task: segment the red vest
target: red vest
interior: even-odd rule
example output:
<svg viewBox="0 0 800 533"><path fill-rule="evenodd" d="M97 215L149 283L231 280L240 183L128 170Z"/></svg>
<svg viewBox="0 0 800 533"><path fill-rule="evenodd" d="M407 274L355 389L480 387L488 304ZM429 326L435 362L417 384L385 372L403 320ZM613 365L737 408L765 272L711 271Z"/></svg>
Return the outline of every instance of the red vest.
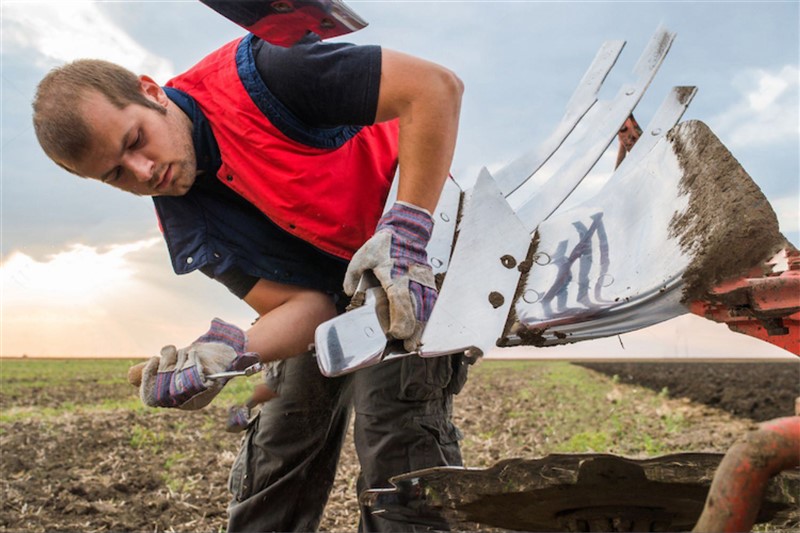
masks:
<svg viewBox="0 0 800 533"><path fill-rule="evenodd" d="M342 145L334 149L310 147L287 137L259 110L239 78L235 56L240 40L235 40L209 55L188 71L170 80L167 85L183 91L193 97L209 121L220 150L223 163L216 177L258 208L281 228L324 251L349 260L357 249L373 234L384 205L397 165L399 128L397 120L364 127Z"/></svg>

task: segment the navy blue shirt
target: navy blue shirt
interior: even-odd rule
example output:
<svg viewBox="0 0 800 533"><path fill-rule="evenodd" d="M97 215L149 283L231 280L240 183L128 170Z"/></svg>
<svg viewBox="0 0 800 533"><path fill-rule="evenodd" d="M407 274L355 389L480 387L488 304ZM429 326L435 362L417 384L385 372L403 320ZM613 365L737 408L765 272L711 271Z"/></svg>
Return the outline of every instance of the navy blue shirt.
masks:
<svg viewBox="0 0 800 533"><path fill-rule="evenodd" d="M166 94L193 122L192 134L198 169L198 175L194 185L183 197L153 197L162 225L175 272L181 274L198 270L222 283L239 298L243 298L259 278L306 287L334 294L340 292L347 263L280 229L266 215L218 180L216 174L221 164L220 152L207 119L191 97L180 90L165 87ZM364 125L374 122L380 75L380 47L322 43L312 36L291 48L274 46L249 36L243 44L253 50L243 59L260 75L263 85L258 92L273 104L278 99L286 129L281 126L282 120L270 120L290 137L306 136L313 146L314 133L320 128L335 125Z"/></svg>

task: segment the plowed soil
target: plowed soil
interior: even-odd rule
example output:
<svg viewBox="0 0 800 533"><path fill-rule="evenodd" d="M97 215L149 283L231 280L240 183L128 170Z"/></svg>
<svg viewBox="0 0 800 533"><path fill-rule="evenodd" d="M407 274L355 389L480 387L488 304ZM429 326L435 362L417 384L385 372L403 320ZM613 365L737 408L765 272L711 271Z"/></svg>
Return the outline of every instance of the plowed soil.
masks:
<svg viewBox="0 0 800 533"><path fill-rule="evenodd" d="M228 472L242 435L224 432L226 405L214 405L196 414L166 410L91 408L99 399L130 399L132 391L123 384L105 385L99 382L70 380L64 387L33 388L26 394L0 392L3 413L31 413L0 425L0 531L218 531L224 529ZM757 421L793 414L795 397L800 396L800 365L788 364L690 366L677 365L595 366L591 369L569 365L496 363L480 362L457 400L456 419L465 436L462 447L466 466L487 467L506 457L541 457L549 453L596 451L641 457L677 451L724 451ZM338 477L320 529L327 531L355 531L358 519L354 479L358 468L351 440L341 458Z"/></svg>
<svg viewBox="0 0 800 533"><path fill-rule="evenodd" d="M745 417L757 421L764 421L792 414L796 398L800 392L800 364L786 364L758 365L750 363L722 363L714 364L692 363L664 364L658 363L618 364L583 365L610 376L617 375L622 382L642 385L657 391L666 390L671 397L683 397L702 404L719 408L739 417Z"/></svg>

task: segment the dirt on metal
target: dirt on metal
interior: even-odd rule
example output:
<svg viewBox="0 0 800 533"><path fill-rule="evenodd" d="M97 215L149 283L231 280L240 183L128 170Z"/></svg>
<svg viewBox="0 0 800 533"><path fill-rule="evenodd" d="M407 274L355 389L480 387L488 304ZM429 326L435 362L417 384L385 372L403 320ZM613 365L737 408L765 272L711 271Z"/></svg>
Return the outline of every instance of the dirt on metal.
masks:
<svg viewBox="0 0 800 533"><path fill-rule="evenodd" d="M680 187L681 194L688 196L688 207L682 212L676 212L670 223L670 235L677 238L683 250L692 260L683 276L685 286L682 301L685 303L704 299L712 288L724 280L740 277L772 256L785 245L786 240L780 232L777 218L768 200L739 163L704 123L697 121L687 121L673 128L667 135L683 171Z"/></svg>

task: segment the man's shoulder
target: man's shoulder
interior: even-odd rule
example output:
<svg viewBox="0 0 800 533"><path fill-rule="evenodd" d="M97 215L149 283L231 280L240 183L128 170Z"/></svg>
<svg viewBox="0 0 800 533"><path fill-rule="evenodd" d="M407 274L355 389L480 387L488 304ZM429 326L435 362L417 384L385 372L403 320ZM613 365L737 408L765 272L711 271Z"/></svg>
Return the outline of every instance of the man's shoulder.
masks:
<svg viewBox="0 0 800 533"><path fill-rule="evenodd" d="M260 41L253 42L253 54L257 72L270 93L304 124L315 127L371 124L374 119L377 100L381 66L381 48L376 45L357 45L350 43L320 41L318 36L311 34L289 49Z"/></svg>

